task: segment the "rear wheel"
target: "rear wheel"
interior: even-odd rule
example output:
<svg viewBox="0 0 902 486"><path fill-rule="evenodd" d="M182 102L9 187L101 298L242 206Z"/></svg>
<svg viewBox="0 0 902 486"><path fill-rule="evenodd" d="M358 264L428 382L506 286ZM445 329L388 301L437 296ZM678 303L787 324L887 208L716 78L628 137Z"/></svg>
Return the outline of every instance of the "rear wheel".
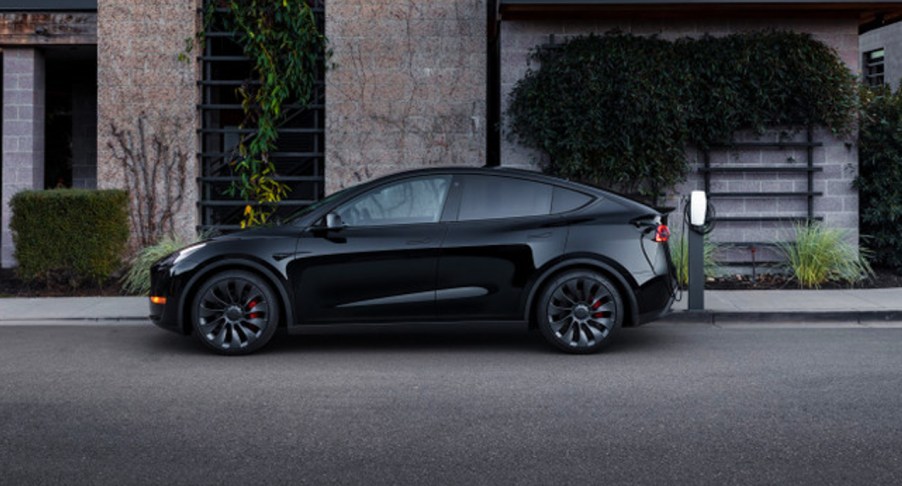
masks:
<svg viewBox="0 0 902 486"><path fill-rule="evenodd" d="M621 296L614 285L605 277L599 273L587 270L574 270L562 274L547 285L541 297L537 311L538 327L547 341L556 347L566 352L583 354L597 352L608 344L622 325L623 317L623 305Z"/></svg>
<svg viewBox="0 0 902 486"><path fill-rule="evenodd" d="M268 343L278 327L279 317L279 306L273 291L263 279L250 272L234 270L216 274L205 281L198 290L192 305L192 323L195 336L206 346L221 354L233 355L246 354L256 351Z"/></svg>

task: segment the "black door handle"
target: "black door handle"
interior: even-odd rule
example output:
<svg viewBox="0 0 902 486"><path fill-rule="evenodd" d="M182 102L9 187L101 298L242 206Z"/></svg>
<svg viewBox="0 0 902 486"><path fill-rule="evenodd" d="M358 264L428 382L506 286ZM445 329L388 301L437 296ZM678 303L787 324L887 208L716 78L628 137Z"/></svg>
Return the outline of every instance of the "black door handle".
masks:
<svg viewBox="0 0 902 486"><path fill-rule="evenodd" d="M423 245L432 242L432 238L426 238L414 240L410 240L406 241L407 245Z"/></svg>
<svg viewBox="0 0 902 486"><path fill-rule="evenodd" d="M533 239L542 239L551 237L553 233L550 231L546 231L548 232L538 233L528 234L528 238Z"/></svg>

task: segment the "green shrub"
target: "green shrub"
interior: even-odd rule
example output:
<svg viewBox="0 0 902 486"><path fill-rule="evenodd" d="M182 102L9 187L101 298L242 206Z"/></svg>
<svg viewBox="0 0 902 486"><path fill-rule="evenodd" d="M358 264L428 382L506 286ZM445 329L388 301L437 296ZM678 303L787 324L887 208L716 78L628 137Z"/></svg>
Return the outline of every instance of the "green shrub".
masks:
<svg viewBox="0 0 902 486"><path fill-rule="evenodd" d="M838 133L848 133L855 116L857 101L855 77L834 50L807 34L788 32L758 32L716 37L686 38L671 42L656 38L620 33L575 37L553 48L536 48L531 54L531 62L538 63L513 87L508 112L511 139L545 153L550 161L545 170L560 175L655 198L684 178L689 168L685 149L692 145L702 148L715 144L728 143L737 130L750 129L760 132L770 126L792 126L823 125Z"/></svg>
<svg viewBox="0 0 902 486"><path fill-rule="evenodd" d="M15 245L15 256L18 262L17 274L24 280L51 284L64 282L75 287L87 282L100 283L111 276L120 266L129 235L128 208L128 196L124 190L99 190L58 189L42 191L25 191L15 194L11 200L12 217L10 225Z"/></svg>
<svg viewBox="0 0 902 486"><path fill-rule="evenodd" d="M130 268L121 280L123 290L127 293L135 295L148 295L151 289L150 274L150 268L154 262L199 240L193 240L170 236L165 236L157 243L141 249L130 261Z"/></svg>
<svg viewBox="0 0 902 486"><path fill-rule="evenodd" d="M862 87L862 104L859 139L859 174L854 182L859 192L860 232L868 237L868 244L873 251L871 258L874 264L888 267L902 273L902 90L893 93L889 88L871 89Z"/></svg>
<svg viewBox="0 0 902 486"><path fill-rule="evenodd" d="M684 235L679 235L679 237L670 239L670 248L672 260L675 266L678 285L685 288L688 284L689 274L688 241ZM703 255L703 261L704 273L706 277L711 277L716 275L718 270L718 266L715 258L717 246L706 238L704 242Z"/></svg>
<svg viewBox="0 0 902 486"><path fill-rule="evenodd" d="M779 243L779 247L787 260L786 265L794 279L804 288L817 288L830 281L853 283L860 281L872 273L866 257L868 252L849 242L849 232L841 229L826 227L818 223L796 225L795 230L795 241Z"/></svg>

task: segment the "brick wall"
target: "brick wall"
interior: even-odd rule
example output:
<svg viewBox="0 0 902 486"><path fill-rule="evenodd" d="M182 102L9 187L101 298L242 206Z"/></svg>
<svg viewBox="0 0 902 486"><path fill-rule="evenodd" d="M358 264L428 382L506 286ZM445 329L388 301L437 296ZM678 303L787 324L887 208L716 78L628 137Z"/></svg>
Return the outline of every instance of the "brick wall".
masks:
<svg viewBox="0 0 902 486"><path fill-rule="evenodd" d="M486 8L484 0L326 0L326 32L334 52L332 60L336 65L326 76L326 193L385 174L411 168L438 165L483 165L485 154L485 46Z"/></svg>
<svg viewBox="0 0 902 486"><path fill-rule="evenodd" d="M13 238L9 226L11 215L9 201L15 193L23 190L44 188L44 151L45 71L44 58L40 51L29 47L17 48L7 47L2 52L3 63L2 192L2 233L0 237L0 263L4 269L15 266Z"/></svg>
<svg viewBox="0 0 902 486"><path fill-rule="evenodd" d="M134 130L139 116L145 115L149 130L171 130L178 122L182 128L180 132L168 134L190 157L184 169L189 182L185 197L186 202L177 218L177 229L185 235L193 234L197 222L196 193L197 162L195 156L197 140L195 132L197 95L195 63L179 62L178 55L184 48L186 40L194 37L197 27L196 9L200 5L194 0L156 0L151 2L128 0L98 0L98 143L97 188L126 188L123 171L108 145L111 140L111 125ZM157 183L162 186L168 181L161 181Z"/></svg>
<svg viewBox="0 0 902 486"><path fill-rule="evenodd" d="M558 41L569 36L606 32L615 29L640 35L657 35L667 39L708 34L721 35L737 32L770 29L780 29L808 32L835 49L851 69L857 72L859 68L857 17L852 15L846 17L749 19L738 17L723 17L689 20L683 19L646 21L634 19L618 20L504 21L501 32L502 54L502 112L506 109L509 95L514 85L527 71L527 54L535 46L547 43L552 33ZM814 190L825 194L815 199L815 216L821 216L830 226L848 229L857 239L858 229L858 198L851 185L857 163L857 148L823 130L816 130L813 140L824 143L823 147L814 150L814 162L824 170L815 174ZM788 199L745 198L713 201L720 216L738 216L759 215L788 216L805 215L805 198ZM713 191L804 191L804 175L772 174L737 174L730 177L718 176ZM761 242L791 239L791 223L727 223L719 224L712 236L713 241L730 242ZM804 164L805 151L769 150L713 153L712 163L726 163L758 165ZM502 165L535 168L542 160L540 154L513 143L502 135ZM703 189L703 179L696 173L676 188L668 203L675 206L691 189ZM779 130L759 138L748 134L737 134L737 141L767 141L779 137ZM697 166L702 157L695 150L688 150L687 157ZM794 139L804 138L804 133L783 134ZM739 249L736 258L749 258Z"/></svg>

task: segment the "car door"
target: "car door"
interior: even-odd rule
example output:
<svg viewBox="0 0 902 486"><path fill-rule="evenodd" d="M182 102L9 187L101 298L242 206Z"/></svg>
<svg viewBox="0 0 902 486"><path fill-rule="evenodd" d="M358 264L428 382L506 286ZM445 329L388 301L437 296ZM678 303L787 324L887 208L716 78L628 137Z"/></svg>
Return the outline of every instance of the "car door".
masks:
<svg viewBox="0 0 902 486"><path fill-rule="evenodd" d="M290 272L295 292L296 314L300 323L373 322L434 319L435 313L435 283L439 251L446 229L441 217L452 179L450 175L430 175L404 179L379 186L337 207L333 212L341 218L344 226L338 229L327 229L323 226L314 227L299 239L297 260L293 264Z"/></svg>
<svg viewBox="0 0 902 486"><path fill-rule="evenodd" d="M455 195L453 203L458 207L456 218L449 223L439 259L437 286L437 312L440 317L451 319L522 319L521 300L528 280L540 266L563 252L567 231L560 217L551 214L554 186L528 179L505 176L479 175L463 175L455 178Z"/></svg>

